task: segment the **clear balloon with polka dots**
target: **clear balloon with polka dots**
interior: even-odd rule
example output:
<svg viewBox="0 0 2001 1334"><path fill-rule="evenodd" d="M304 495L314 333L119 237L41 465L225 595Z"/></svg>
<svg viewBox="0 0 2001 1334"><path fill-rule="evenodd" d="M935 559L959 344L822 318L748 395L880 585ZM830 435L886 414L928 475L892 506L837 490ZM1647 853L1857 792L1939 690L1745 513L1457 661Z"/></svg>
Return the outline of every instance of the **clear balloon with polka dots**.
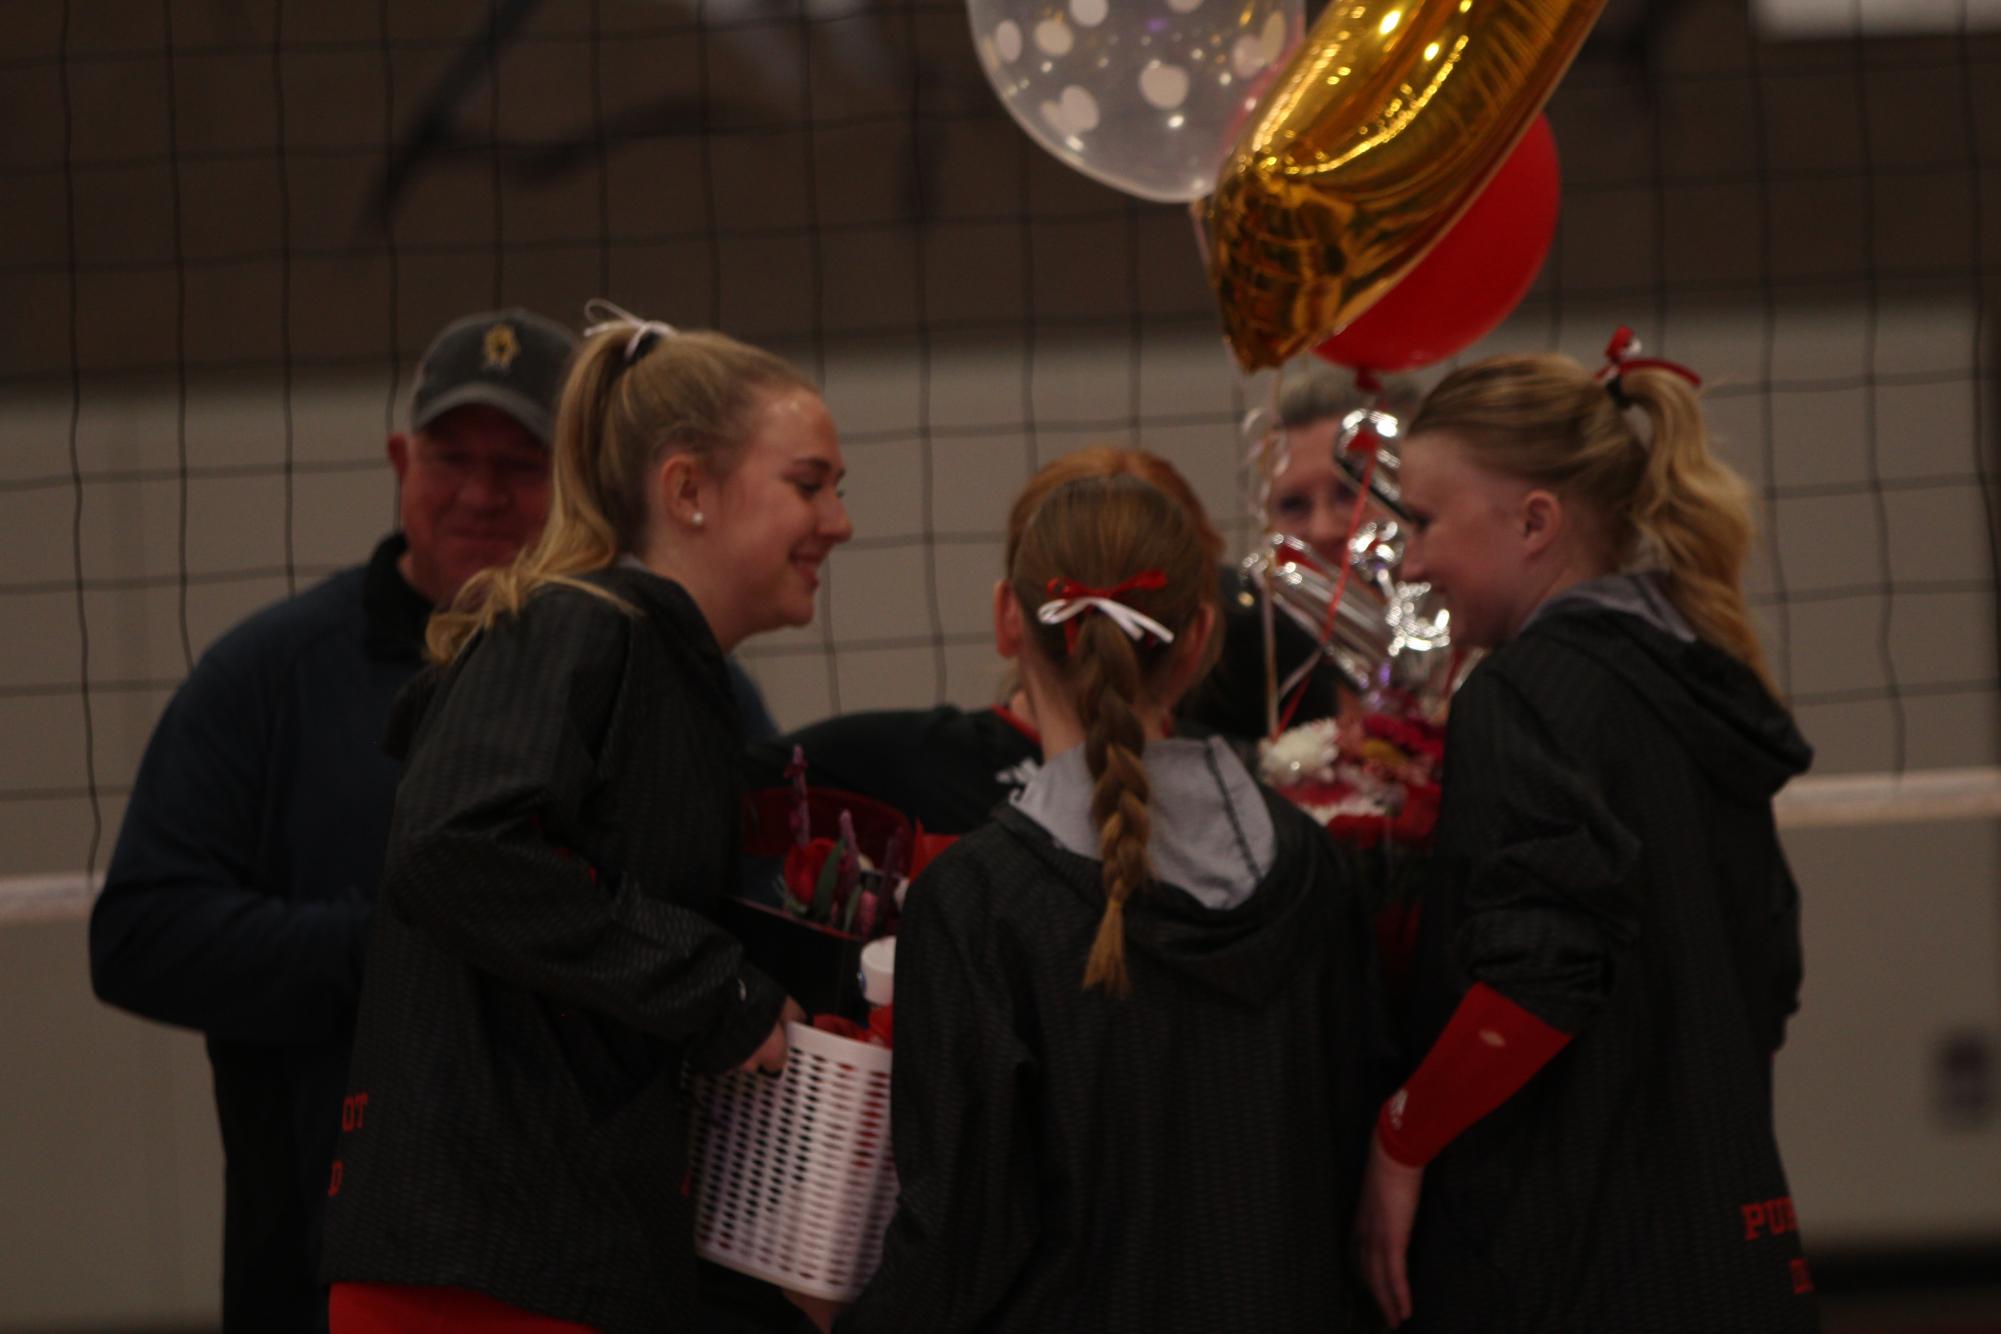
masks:
<svg viewBox="0 0 2001 1334"><path fill-rule="evenodd" d="M1042 147L1081 172L1126 193L1154 201L1186 202L1211 193L1220 168L1258 99L1303 35L1303 0L968 0L972 32L982 67L1010 114Z"/></svg>

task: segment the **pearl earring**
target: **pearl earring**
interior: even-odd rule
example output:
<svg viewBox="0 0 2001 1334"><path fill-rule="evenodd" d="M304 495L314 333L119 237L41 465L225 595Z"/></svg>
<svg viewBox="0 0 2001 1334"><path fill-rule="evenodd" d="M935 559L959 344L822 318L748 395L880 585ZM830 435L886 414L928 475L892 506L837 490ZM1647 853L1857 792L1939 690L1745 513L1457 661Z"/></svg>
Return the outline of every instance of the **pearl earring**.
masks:
<svg viewBox="0 0 2001 1334"><path fill-rule="evenodd" d="M692 524L697 528L702 527L705 521L704 516L701 511L694 511L691 517Z"/></svg>

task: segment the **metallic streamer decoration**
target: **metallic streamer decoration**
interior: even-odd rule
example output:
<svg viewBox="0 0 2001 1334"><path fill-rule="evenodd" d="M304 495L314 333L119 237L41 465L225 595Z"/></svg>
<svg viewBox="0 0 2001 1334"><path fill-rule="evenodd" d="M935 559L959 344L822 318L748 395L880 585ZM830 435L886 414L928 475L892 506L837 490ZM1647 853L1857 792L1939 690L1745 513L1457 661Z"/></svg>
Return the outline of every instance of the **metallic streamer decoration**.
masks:
<svg viewBox="0 0 2001 1334"><path fill-rule="evenodd" d="M1333 620L1332 635L1326 635L1328 612L1339 578L1309 546L1295 538L1275 534L1244 565L1270 591L1275 608L1323 643L1323 653L1355 691L1365 697L1386 688L1406 690L1428 707L1445 701L1453 685L1448 613L1438 606L1427 584L1402 582L1395 577L1403 548L1403 533L1394 521L1365 523L1350 542L1350 577Z"/></svg>
<svg viewBox="0 0 2001 1334"><path fill-rule="evenodd" d="M1410 269L1477 195L1538 112L1587 35L1605 0L1333 0L1294 54L1227 160L1204 212L1211 280L1236 357L1247 371L1279 365L1312 343L1340 331Z"/></svg>

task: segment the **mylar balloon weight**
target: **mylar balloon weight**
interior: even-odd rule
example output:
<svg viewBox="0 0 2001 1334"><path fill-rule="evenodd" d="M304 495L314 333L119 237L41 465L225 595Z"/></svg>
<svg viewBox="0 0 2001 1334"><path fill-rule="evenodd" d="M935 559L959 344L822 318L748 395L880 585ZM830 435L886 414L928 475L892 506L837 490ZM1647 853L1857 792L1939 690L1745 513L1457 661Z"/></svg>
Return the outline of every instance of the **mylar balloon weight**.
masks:
<svg viewBox="0 0 2001 1334"><path fill-rule="evenodd" d="M1587 34L1604 0L1336 0L1325 10L1269 92L1226 162L1206 210L1211 279L1236 356L1246 370L1274 366L1352 323L1419 261L1474 199L1533 120Z"/></svg>
<svg viewBox="0 0 2001 1334"><path fill-rule="evenodd" d="M1555 141L1546 117L1539 116L1474 202L1418 264L1341 333L1315 347L1314 352L1334 364L1387 373L1432 364L1468 347L1493 330L1521 301L1540 269L1553 238L1560 206L1560 176Z"/></svg>
<svg viewBox="0 0 2001 1334"><path fill-rule="evenodd" d="M981 65L1009 113L1041 146L1083 173L1124 192L1152 201L1185 202L1208 194L1239 132L1304 31L1303 0L968 0L971 27Z"/></svg>

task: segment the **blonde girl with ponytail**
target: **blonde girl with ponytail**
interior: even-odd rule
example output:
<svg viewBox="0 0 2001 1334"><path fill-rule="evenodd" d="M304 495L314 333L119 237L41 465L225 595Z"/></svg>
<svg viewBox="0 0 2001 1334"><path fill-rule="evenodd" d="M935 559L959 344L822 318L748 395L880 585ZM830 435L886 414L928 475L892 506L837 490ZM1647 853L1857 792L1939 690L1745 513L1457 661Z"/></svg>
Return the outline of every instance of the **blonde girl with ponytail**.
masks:
<svg viewBox="0 0 2001 1334"><path fill-rule="evenodd" d="M842 1331L942 1331L1356 1329L1357 1292L1339 1255L1372 1104L1363 1059L1372 1011L1367 927L1344 862L1306 816L1260 788L1225 742L1174 736L1173 706L1211 661L1217 579L1212 531L1200 510L1134 474L1081 474L1058 463L1030 482L1011 526L1007 573L994 590L998 648L1017 662L1044 758L1024 790L930 865L909 891L898 944L894 1143L901 1193L877 1275L840 1324ZM835 1314L825 1303L801 1302L825 1326Z"/></svg>
<svg viewBox="0 0 2001 1334"><path fill-rule="evenodd" d="M1559 356L1496 356L1448 374L1411 421L1400 478L1412 521L1403 577L1430 582L1449 610L1454 643L1490 650L1453 699L1417 967L1413 1071L1379 1110L1355 1232L1359 1267L1387 1323L1504 1334L1566 1329L1670 1333L1698 1329L1814 1330L1812 1280L1773 1132L1770 1073L1801 978L1797 893L1773 827L1771 797L1812 755L1773 692L1741 583L1754 529L1746 486L1712 450L1692 371L1640 358L1623 329L1597 374Z"/></svg>
<svg viewBox="0 0 2001 1334"><path fill-rule="evenodd" d="M400 702L391 745L404 759L366 972L326 1224L330 1325L335 1334L406 1328L644 1331L707 1328L693 1254L683 1072L780 1069L786 1058L785 1021L804 1016L711 916L738 874L738 777L743 740L725 655L750 634L811 620L822 560L852 532L840 494L842 451L819 393L784 361L718 333L686 332L612 311L578 350L558 407L550 516L540 538L509 565L473 578L429 627L434 669Z"/></svg>
<svg viewBox="0 0 2001 1334"><path fill-rule="evenodd" d="M1764 656L1741 589L1754 531L1749 493L1742 479L1714 454L1691 373L1666 362L1633 360L1598 377L1560 356L1495 357L1455 372L1426 397L1407 434L1420 461L1444 458L1517 483L1529 505L1531 577L1509 602L1494 606L1467 587L1470 614L1500 613L1515 623L1455 627L1459 641L1490 646L1506 637L1534 607L1572 583L1609 574L1646 573L1696 636L1727 652L1770 683ZM1437 536L1421 531L1405 576L1428 581L1450 604L1453 583L1465 572L1453 562L1456 548L1439 555ZM1555 526L1568 519L1568 527L1554 548L1540 540L1560 536Z"/></svg>

